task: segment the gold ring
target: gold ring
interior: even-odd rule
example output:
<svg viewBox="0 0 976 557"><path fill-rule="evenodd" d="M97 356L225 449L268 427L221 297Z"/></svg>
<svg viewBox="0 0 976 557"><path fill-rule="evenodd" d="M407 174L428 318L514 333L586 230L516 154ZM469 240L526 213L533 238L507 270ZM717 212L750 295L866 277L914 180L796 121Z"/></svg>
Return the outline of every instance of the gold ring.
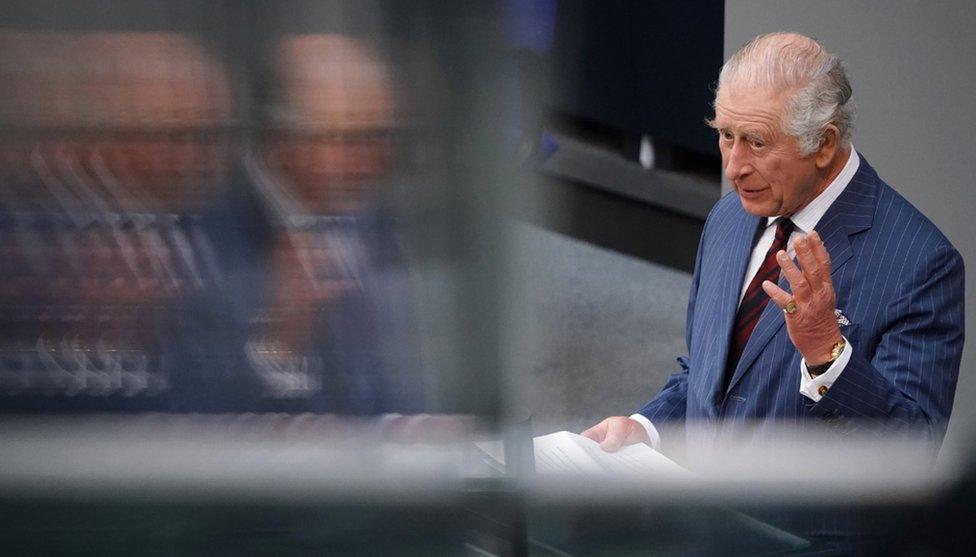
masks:
<svg viewBox="0 0 976 557"><path fill-rule="evenodd" d="M791 299L786 305L783 309L784 313L788 315L792 315L796 312L798 308L795 300Z"/></svg>

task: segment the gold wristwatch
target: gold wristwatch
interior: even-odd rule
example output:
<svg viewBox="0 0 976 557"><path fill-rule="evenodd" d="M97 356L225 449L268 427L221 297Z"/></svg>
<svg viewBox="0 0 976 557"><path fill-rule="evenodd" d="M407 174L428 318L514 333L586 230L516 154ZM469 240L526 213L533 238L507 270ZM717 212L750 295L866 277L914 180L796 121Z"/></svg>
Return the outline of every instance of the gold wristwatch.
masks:
<svg viewBox="0 0 976 557"><path fill-rule="evenodd" d="M833 363L839 358L846 346L846 341L842 336L833 346L830 353L830 360L819 365L813 366L807 365L808 373L813 377L819 376L828 370Z"/></svg>

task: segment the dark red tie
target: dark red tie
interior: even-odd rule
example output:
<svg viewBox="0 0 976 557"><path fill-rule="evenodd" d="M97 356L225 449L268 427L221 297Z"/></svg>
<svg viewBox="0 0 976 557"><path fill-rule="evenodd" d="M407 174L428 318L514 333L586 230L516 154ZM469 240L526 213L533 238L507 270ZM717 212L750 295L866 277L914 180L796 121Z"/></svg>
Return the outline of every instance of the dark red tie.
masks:
<svg viewBox="0 0 976 557"><path fill-rule="evenodd" d="M764 260L748 286L738 309L734 326L727 363L725 380L727 386L748 340L769 300L768 296L762 288L762 283L767 280L777 283L780 269L775 257L777 252L786 249L788 240L796 226L787 218L778 218L774 241L767 252Z"/></svg>

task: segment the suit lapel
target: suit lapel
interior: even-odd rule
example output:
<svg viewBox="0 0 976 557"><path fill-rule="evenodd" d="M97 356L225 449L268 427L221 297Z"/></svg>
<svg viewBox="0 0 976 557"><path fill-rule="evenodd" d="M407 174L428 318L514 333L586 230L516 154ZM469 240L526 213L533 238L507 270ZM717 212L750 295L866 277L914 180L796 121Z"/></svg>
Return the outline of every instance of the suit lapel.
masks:
<svg viewBox="0 0 976 557"><path fill-rule="evenodd" d="M844 191L830 207L815 227L821 237L830 256L832 275L836 277L838 270L846 264L852 255L850 236L870 228L873 218L876 203L877 175L861 155L858 170ZM735 386L770 341L785 324L783 312L775 303L768 303L746 345L728 386L726 394ZM778 283L780 287L789 291L789 286L782 274Z"/></svg>
<svg viewBox="0 0 976 557"><path fill-rule="evenodd" d="M740 205L730 228L719 232L728 237L727 248L721 253L718 268L726 270L722 277L717 277L716 286L719 290L716 297L718 313L710 333L719 340L717 358L708 364L708 368L719 370L718 374L707 374L709 381L707 388L710 401L720 399L723 382L723 372L728 354L730 338L738 307L741 290L755 238L761 219L745 212Z"/></svg>

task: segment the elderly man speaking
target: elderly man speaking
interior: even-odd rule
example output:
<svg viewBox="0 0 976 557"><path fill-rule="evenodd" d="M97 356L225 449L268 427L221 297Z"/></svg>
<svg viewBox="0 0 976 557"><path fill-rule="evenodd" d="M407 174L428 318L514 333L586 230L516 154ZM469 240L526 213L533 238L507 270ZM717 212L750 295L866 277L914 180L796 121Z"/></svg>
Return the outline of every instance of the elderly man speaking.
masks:
<svg viewBox="0 0 976 557"><path fill-rule="evenodd" d="M932 223L883 181L851 143L853 113L852 92L842 61L809 37L785 32L759 36L740 49L722 68L714 104L716 118L708 123L717 131L724 171L734 191L716 203L703 228L691 288L686 330L688 357L678 358L681 367L654 398L633 415L608 418L583 433L611 452L625 444L644 442L656 448L711 439L720 428L727 436L743 434L734 424L752 422L751 436L769 423L817 420L837 425L842 432L868 425L886 431L913 430L938 445L944 436L953 401L963 342L963 262L958 252ZM721 422L723 427L686 428L691 421L706 425Z"/></svg>

